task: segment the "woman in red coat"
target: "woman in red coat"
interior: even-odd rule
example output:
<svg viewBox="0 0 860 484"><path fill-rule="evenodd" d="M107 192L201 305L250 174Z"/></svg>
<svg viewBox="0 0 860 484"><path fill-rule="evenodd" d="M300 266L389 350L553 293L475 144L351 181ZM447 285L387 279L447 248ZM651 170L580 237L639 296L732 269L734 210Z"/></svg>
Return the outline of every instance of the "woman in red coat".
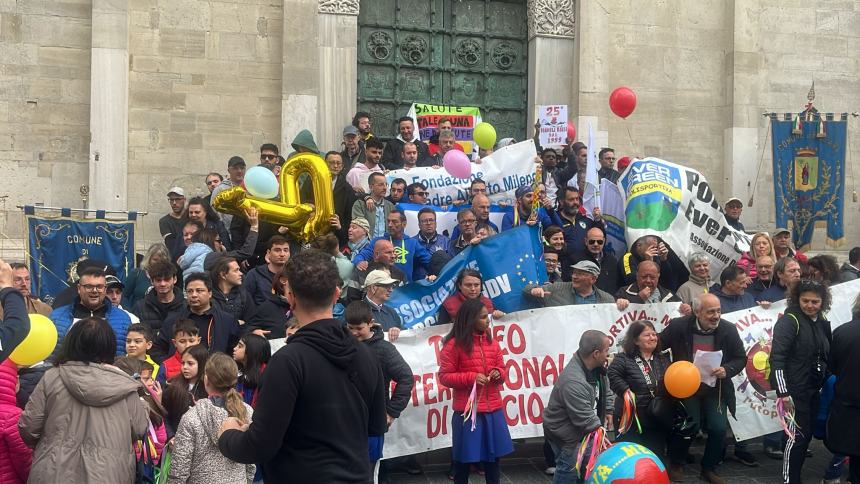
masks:
<svg viewBox="0 0 860 484"><path fill-rule="evenodd" d="M464 301L471 299L479 299L484 305L489 313L494 319L502 317L505 313L499 310L495 309L491 300L482 294L482 276L480 272L474 269L464 268L458 275L455 281L457 292L449 297L443 302L443 306L439 311L438 320L436 324L446 324L452 322Z"/></svg>
<svg viewBox="0 0 860 484"><path fill-rule="evenodd" d="M500 478L499 458L513 451L513 447L504 413L501 392L506 373L501 349L497 341L490 337L488 311L480 299L466 299L459 308L451 332L444 338L439 373L440 383L453 389L452 450L454 461L454 481L458 484L468 482L470 463L483 463L487 483L498 483ZM469 401L474 388L474 405Z"/></svg>
<svg viewBox="0 0 860 484"><path fill-rule="evenodd" d="M22 484L27 481L32 459L32 450L25 445L18 430L18 423L22 410L16 406L16 388L18 380L18 371L16 366L10 359L6 359L0 365L0 482L7 484Z"/></svg>

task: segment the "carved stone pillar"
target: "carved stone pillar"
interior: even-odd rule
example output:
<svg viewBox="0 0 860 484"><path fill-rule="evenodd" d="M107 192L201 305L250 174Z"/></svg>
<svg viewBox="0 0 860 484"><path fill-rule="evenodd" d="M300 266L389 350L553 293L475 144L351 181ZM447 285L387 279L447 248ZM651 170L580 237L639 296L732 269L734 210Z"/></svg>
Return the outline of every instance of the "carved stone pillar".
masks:
<svg viewBox="0 0 860 484"><path fill-rule="evenodd" d="M577 91L574 64L576 54L575 45L576 26L575 17L575 0L528 0L529 60L528 124L527 133L530 138L533 134L533 127L536 116L536 106L544 104L568 104L571 118L576 114L574 99L571 94Z"/></svg>
<svg viewBox="0 0 860 484"><path fill-rule="evenodd" d="M319 58L319 95L316 136L320 148L324 150L337 149L340 145L343 127L350 122L356 110L357 88L357 51L359 0L319 0L317 22L319 34L318 54Z"/></svg>

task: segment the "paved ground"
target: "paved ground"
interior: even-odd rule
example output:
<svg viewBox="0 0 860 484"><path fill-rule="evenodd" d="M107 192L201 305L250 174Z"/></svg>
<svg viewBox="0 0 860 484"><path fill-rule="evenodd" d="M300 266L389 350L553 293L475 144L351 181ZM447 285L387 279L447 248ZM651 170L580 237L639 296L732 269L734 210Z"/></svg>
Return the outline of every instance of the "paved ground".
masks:
<svg viewBox="0 0 860 484"><path fill-rule="evenodd" d="M516 453L502 460L502 482L515 484L546 483L551 482L551 477L545 475L542 450L542 442L531 439L525 443L516 444ZM723 463L718 470L719 474L731 483L781 483L781 462L763 456L761 444L750 445L750 450L759 460L760 465L756 467L747 467L731 459ZM449 451L443 450L419 456L419 461L424 465L425 473L414 477L401 472L393 472L390 476L389 482L395 484L445 484L450 483L446 476ZM819 440L812 444L813 457L806 460L803 477L806 484L821 483L825 467L829 464L831 455ZM685 482L699 482L697 465L687 465L685 469ZM695 443L690 451L699 458L703 450L703 440ZM483 477L473 473L470 482L475 484L484 482ZM848 482L846 477L842 482Z"/></svg>

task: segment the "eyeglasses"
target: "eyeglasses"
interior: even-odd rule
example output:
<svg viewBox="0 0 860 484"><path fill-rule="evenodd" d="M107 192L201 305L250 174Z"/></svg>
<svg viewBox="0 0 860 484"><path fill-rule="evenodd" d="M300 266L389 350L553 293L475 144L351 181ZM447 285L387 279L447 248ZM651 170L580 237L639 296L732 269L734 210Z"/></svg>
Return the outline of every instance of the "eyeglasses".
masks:
<svg viewBox="0 0 860 484"><path fill-rule="evenodd" d="M278 155L271 155L265 154L267 155L261 154L260 157L261 160L272 160L276 159Z"/></svg>
<svg viewBox="0 0 860 484"><path fill-rule="evenodd" d="M419 196L425 197L429 195L429 192L414 192L414 195Z"/></svg>
<svg viewBox="0 0 860 484"><path fill-rule="evenodd" d="M100 285L84 284L79 287L82 287L85 291L90 292L101 292L105 290L106 289L106 285Z"/></svg>
<svg viewBox="0 0 860 484"><path fill-rule="evenodd" d="M172 198L174 197L169 197L168 199L170 203L176 203L184 201L185 199L184 197Z"/></svg>
<svg viewBox="0 0 860 484"><path fill-rule="evenodd" d="M465 219L460 221L457 223L464 225L470 224L474 224L478 221L475 219Z"/></svg>
<svg viewBox="0 0 860 484"><path fill-rule="evenodd" d="M597 240L591 239L593 240L588 240L588 244L591 245L602 245L604 244L604 240Z"/></svg>

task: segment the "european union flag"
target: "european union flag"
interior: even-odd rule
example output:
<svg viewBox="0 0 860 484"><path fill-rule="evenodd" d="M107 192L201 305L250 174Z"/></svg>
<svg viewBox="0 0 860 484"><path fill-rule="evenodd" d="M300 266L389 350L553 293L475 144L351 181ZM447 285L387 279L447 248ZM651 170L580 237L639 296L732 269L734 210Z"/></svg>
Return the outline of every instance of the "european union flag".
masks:
<svg viewBox="0 0 860 484"><path fill-rule="evenodd" d="M843 217L847 114L842 114L838 121L832 114L820 114L813 108L798 115L786 113L784 121L776 119L776 114L772 115L774 189L777 227L792 228L794 244L801 249L810 244L815 226L827 226L827 245L840 245L844 236Z"/></svg>
<svg viewBox="0 0 860 484"><path fill-rule="evenodd" d="M513 312L531 307L522 296L523 287L530 284L544 284L548 278L543 260L538 226L522 225L486 239L480 243L466 249L446 264L436 280L431 283L424 280L415 282L396 289L387 303L401 316L404 328L431 326L436 323L436 315L447 297L456 293L455 280L459 272L466 267L478 270L483 275L483 294L492 300L495 307L506 312Z"/></svg>

